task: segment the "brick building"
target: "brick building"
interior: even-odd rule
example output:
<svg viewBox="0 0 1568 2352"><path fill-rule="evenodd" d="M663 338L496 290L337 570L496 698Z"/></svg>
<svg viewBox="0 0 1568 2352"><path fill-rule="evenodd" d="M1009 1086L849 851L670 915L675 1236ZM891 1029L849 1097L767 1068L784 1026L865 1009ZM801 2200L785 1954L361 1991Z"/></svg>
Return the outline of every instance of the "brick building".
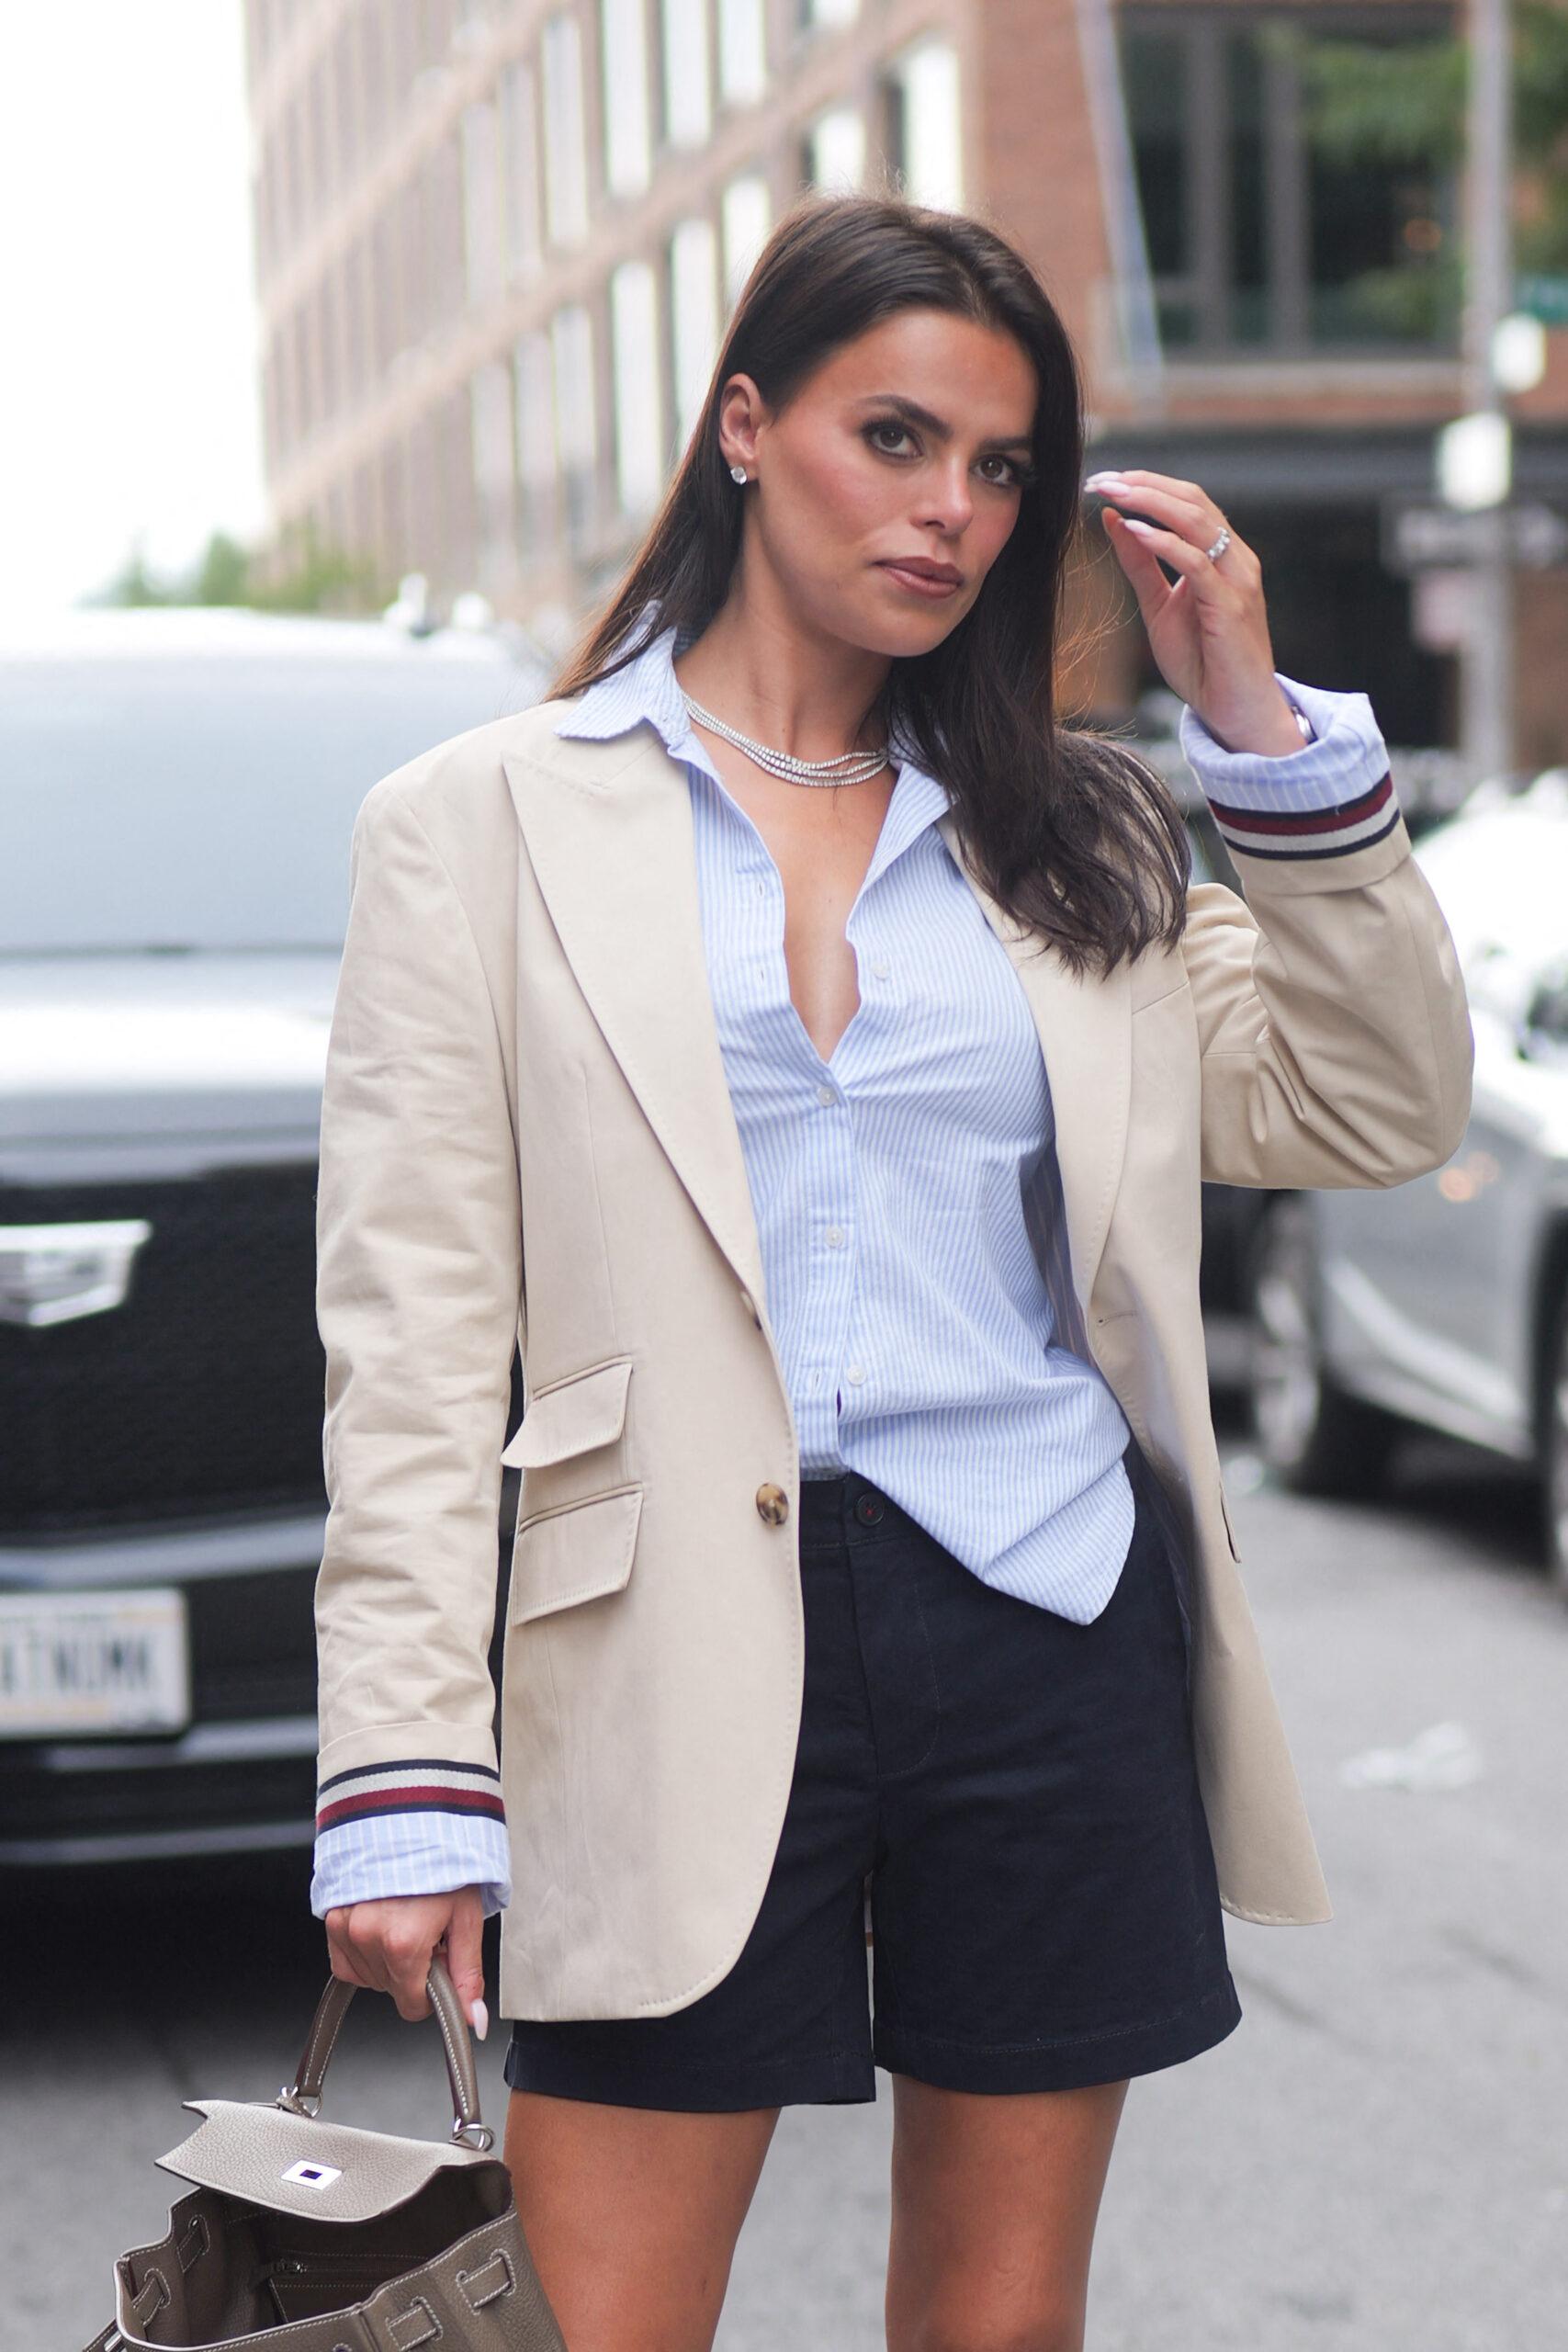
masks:
<svg viewBox="0 0 1568 2352"><path fill-rule="evenodd" d="M979 209L1029 251L1083 355L1096 462L1145 466L1201 480L1262 557L1280 666L1329 684L1366 684L1392 741L1434 745L1456 739L1451 580L1417 587L1387 561L1388 503L1432 493L1434 432L1465 406L1452 270L1461 191L1440 164L1340 164L1310 131L1300 35L1382 46L1450 30L1453 9L1418 0L247 0L266 469L279 546L299 530L373 562L386 593L407 568L427 573L438 605L471 586L558 642L621 571L700 412L726 313L772 221L802 186L899 185L920 201ZM1069 687L1077 700L1114 712L1157 677L1109 549L1093 542L1076 590L1084 649ZM1528 573L1520 597L1520 758L1568 759L1568 688L1547 648L1568 642L1568 569ZM1514 402L1517 493L1568 511L1568 334L1555 334L1544 383Z"/></svg>

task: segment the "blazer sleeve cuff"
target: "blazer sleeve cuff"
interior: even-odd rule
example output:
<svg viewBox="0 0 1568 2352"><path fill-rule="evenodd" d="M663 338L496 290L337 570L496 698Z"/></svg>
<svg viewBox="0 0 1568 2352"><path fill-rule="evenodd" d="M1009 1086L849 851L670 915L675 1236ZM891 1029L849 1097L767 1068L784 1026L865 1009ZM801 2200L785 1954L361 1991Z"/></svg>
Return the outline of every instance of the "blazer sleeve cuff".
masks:
<svg viewBox="0 0 1568 2352"><path fill-rule="evenodd" d="M383 1897L446 1893L468 1885L479 1886L484 1917L505 1908L511 1898L510 1849L503 1818L432 1806L423 1809L369 1814L317 1830L310 1898L312 1913L321 1919L334 1906Z"/></svg>
<svg viewBox="0 0 1568 2352"><path fill-rule="evenodd" d="M1232 751L1221 745L1190 706L1184 707L1179 728L1179 746L1209 803L1219 831L1230 852L1280 863L1339 856L1368 846L1393 833L1401 817L1386 746L1366 694L1314 687L1275 672L1280 688L1309 716L1317 739L1292 753L1270 755Z"/></svg>

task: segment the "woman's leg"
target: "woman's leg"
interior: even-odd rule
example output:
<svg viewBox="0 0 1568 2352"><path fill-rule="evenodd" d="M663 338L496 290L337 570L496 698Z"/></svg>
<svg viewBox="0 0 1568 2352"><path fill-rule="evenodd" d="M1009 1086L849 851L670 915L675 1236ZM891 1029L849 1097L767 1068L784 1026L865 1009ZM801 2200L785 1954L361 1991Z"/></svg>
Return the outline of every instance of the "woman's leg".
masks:
<svg viewBox="0 0 1568 2352"><path fill-rule="evenodd" d="M948 2090L896 2072L894 2087L893 2199L886 2306L888 2352L1082 2352L1092 2233L1128 2082L1043 2093L976 2093Z"/></svg>
<svg viewBox="0 0 1568 2352"><path fill-rule="evenodd" d="M504 2149L524 2233L545 2291L571 2352L708 2352L714 2338L737 2243L780 2111L778 2107L708 2112L619 2106L513 2088L510 2094Z"/></svg>

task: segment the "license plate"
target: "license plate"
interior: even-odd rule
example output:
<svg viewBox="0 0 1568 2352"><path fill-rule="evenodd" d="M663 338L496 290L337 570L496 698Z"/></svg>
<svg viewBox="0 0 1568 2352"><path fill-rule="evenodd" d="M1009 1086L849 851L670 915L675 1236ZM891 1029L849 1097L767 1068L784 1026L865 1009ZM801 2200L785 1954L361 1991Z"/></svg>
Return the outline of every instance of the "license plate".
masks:
<svg viewBox="0 0 1568 2352"><path fill-rule="evenodd" d="M178 1587L41 1596L0 1594L0 1739L111 1730L156 1731L184 1727L190 1718L188 1649L185 1594Z"/></svg>

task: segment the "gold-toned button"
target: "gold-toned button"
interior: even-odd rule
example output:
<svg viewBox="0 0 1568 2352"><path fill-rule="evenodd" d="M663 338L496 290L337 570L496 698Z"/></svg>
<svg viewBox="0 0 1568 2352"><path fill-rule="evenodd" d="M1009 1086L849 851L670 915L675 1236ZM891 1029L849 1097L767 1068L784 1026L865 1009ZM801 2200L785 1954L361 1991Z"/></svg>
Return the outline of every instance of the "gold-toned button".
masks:
<svg viewBox="0 0 1568 2352"><path fill-rule="evenodd" d="M787 1519L789 1509L788 1496L777 1484L766 1482L758 1488L755 1498L756 1507L761 1517L766 1523L776 1526L784 1524Z"/></svg>

